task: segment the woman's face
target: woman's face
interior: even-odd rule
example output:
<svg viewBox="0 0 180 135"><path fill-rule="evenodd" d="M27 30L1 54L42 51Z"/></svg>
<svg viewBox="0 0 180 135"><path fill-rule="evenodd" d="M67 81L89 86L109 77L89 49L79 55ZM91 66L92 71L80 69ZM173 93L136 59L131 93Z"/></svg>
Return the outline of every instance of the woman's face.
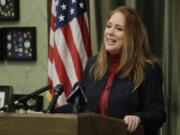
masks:
<svg viewBox="0 0 180 135"><path fill-rule="evenodd" d="M124 32L125 25L124 27L125 23L125 19L124 15L120 12L115 12L110 18L107 23L104 34L104 38L105 50L111 54L115 54L120 53L120 51L124 43L125 39L125 30Z"/></svg>

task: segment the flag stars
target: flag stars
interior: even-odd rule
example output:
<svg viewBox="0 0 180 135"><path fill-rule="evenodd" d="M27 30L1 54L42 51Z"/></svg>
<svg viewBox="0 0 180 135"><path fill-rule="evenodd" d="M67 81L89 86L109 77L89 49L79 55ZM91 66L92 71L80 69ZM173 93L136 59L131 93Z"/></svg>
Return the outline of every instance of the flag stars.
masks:
<svg viewBox="0 0 180 135"><path fill-rule="evenodd" d="M67 5L63 3L61 6L62 10L66 10L67 9Z"/></svg>
<svg viewBox="0 0 180 135"><path fill-rule="evenodd" d="M56 7L54 6L56 10L56 28L63 26L64 24L69 22L74 18L77 16L78 16L84 13L85 11L86 13L86 6L87 6L85 2L82 0L53 0L55 5L57 5Z"/></svg>
<svg viewBox="0 0 180 135"><path fill-rule="evenodd" d="M84 8L84 3L81 1L79 4L80 8Z"/></svg>
<svg viewBox="0 0 180 135"><path fill-rule="evenodd" d="M65 16L61 15L60 14L59 19L60 22L65 21L64 18L65 20Z"/></svg>
<svg viewBox="0 0 180 135"><path fill-rule="evenodd" d="M74 9L72 7L70 10L71 15L75 14L74 13Z"/></svg>
<svg viewBox="0 0 180 135"><path fill-rule="evenodd" d="M76 0L72 0L72 4L77 2L76 1Z"/></svg>

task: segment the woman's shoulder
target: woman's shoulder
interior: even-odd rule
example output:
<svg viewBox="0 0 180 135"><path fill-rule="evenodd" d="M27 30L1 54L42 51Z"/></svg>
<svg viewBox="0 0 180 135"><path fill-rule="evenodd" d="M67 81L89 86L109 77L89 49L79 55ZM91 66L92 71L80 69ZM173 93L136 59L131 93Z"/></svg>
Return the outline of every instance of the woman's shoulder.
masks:
<svg viewBox="0 0 180 135"><path fill-rule="evenodd" d="M93 64L97 61L97 56L93 56L89 58L88 59L86 65L85 70L89 70Z"/></svg>
<svg viewBox="0 0 180 135"><path fill-rule="evenodd" d="M147 63L144 65L144 71L145 77L152 76L157 77L159 77L157 78L162 77L162 69L160 65L161 64L155 63L151 63L153 64Z"/></svg>
<svg viewBox="0 0 180 135"><path fill-rule="evenodd" d="M90 64L94 64L97 60L97 55L93 56L88 59L88 63Z"/></svg>
<svg viewBox="0 0 180 135"><path fill-rule="evenodd" d="M145 63L144 67L144 71L147 72L160 71L161 71L161 67L160 64L156 63L150 63L152 64L148 63Z"/></svg>

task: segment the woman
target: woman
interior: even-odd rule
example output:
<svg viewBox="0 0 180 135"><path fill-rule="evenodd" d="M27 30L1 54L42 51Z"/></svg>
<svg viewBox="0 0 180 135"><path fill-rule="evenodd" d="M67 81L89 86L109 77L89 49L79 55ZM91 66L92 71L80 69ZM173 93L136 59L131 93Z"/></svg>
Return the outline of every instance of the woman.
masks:
<svg viewBox="0 0 180 135"><path fill-rule="evenodd" d="M85 93L87 97L88 101L88 105L86 107L87 110L104 115L117 118L123 119L123 120L127 126L127 130L130 132L136 131L135 130L139 124L143 124L145 131L145 135L156 135L158 130L162 125L165 121L166 116L164 110L163 104L162 85L162 72L156 57L152 54L148 45L148 41L146 31L144 26L137 12L133 9L127 6L122 6L112 11L108 19L106 27L104 33L104 43L101 47L100 51L97 57L92 57L88 62L85 69L84 73L84 77L82 82L85 88Z"/></svg>

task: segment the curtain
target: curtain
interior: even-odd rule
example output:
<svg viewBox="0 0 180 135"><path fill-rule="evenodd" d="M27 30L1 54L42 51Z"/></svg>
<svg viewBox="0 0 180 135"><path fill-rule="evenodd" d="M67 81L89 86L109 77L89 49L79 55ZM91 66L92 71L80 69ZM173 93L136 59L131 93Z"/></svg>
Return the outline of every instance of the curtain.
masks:
<svg viewBox="0 0 180 135"><path fill-rule="evenodd" d="M154 54L156 54L161 60L162 56L163 36L163 30L164 8L164 0L153 0L147 1L141 0L137 0L136 5L137 3L136 7L138 12L141 16L143 21L144 22L148 32L149 38L149 42L152 50Z"/></svg>
<svg viewBox="0 0 180 135"><path fill-rule="evenodd" d="M164 131L164 135L179 135L180 133L180 127L179 129L180 121L180 61L178 60L180 57L180 40L179 36L180 32L180 25L179 27L180 21L180 10L179 5L180 7L180 1L178 0L165 0L165 7L164 34L164 38L163 55L165 79L164 78L165 86L165 98L167 117L167 121L165 125Z"/></svg>

